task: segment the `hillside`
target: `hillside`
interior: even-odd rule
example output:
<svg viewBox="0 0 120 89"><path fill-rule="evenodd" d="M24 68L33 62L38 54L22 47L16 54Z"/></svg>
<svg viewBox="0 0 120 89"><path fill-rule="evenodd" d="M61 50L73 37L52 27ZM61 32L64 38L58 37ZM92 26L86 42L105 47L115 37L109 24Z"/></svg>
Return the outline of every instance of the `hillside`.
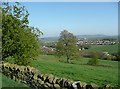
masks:
<svg viewBox="0 0 120 89"><path fill-rule="evenodd" d="M118 39L118 36L110 36L99 34L95 35L77 35L75 36L79 39L83 39L86 38L88 40L93 40L107 38L111 38ZM39 39L43 42L53 42L54 40L54 42L58 40L60 38L58 37L46 37Z"/></svg>
<svg viewBox="0 0 120 89"><path fill-rule="evenodd" d="M118 51L118 44L114 44L116 45L90 45L92 46L88 49L83 51L88 52L101 52L106 51L110 53L117 53Z"/></svg>
<svg viewBox="0 0 120 89"><path fill-rule="evenodd" d="M88 63L89 58L81 58L78 60L72 60L72 64L68 64L67 65L66 60L63 56L63 58L58 58L54 56L50 55L40 55L38 59L39 60L34 60L33 62L33 66L38 69L41 70L42 73L48 73L53 74L59 77L63 77L77 81L80 81L89 83L91 82L96 84L100 86L102 86L106 84L110 84L116 86L118 82L118 62L105 60L99 60L99 64L98 66L94 66L86 65L87 61Z"/></svg>

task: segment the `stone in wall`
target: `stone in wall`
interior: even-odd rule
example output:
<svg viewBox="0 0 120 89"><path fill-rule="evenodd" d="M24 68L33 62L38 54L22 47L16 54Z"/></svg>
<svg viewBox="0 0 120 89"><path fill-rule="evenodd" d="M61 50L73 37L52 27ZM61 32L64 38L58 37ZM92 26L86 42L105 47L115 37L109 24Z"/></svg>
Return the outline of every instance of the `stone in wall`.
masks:
<svg viewBox="0 0 120 89"><path fill-rule="evenodd" d="M55 84L53 85L54 89L61 89L61 87L57 84Z"/></svg>
<svg viewBox="0 0 120 89"><path fill-rule="evenodd" d="M55 76L53 80L53 83L56 84L57 84L57 82L59 78Z"/></svg>
<svg viewBox="0 0 120 89"><path fill-rule="evenodd" d="M80 82L82 83L80 85L82 89L86 89L86 85L88 85L84 82Z"/></svg>
<svg viewBox="0 0 120 89"><path fill-rule="evenodd" d="M76 89L81 89L80 83L82 82L79 81L75 81L77 82L72 83L73 88Z"/></svg>
<svg viewBox="0 0 120 89"><path fill-rule="evenodd" d="M49 83L52 84L53 84L54 76L55 75L49 74L47 77Z"/></svg>

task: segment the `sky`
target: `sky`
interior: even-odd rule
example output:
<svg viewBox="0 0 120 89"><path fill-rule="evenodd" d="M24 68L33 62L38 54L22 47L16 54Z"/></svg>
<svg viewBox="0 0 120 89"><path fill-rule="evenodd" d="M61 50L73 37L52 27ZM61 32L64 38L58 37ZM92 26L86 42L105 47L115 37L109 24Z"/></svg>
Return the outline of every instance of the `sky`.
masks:
<svg viewBox="0 0 120 89"><path fill-rule="evenodd" d="M29 16L29 25L32 26L37 27L42 31L44 35L41 37L46 37L59 36L60 32L64 30L65 29L71 32L75 35L92 35L96 34L113 35L117 35L118 33L118 3L116 2L22 2L22 5L24 5L28 11L30 15Z"/></svg>

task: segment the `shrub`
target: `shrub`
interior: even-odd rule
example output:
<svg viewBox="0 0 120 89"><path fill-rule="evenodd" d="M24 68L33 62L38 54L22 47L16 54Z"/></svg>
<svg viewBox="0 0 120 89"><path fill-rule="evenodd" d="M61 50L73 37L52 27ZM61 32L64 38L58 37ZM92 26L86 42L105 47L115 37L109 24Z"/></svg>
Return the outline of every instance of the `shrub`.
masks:
<svg viewBox="0 0 120 89"><path fill-rule="evenodd" d="M97 53L93 52L91 54L91 58L88 62L87 64L92 65L97 65L98 63L98 57Z"/></svg>
<svg viewBox="0 0 120 89"><path fill-rule="evenodd" d="M7 61L10 60L14 61L8 56L14 57L15 59L15 63L19 64L20 65L28 65L30 63L31 59L35 59L35 58L38 54L40 49L38 37L40 32L37 28L32 27L28 26L29 21L28 20L29 13L28 12L23 5L22 7L20 3L16 3L15 5L9 5L9 3L3 3L2 12L2 57L4 61L6 57L8 59L6 59Z"/></svg>
<svg viewBox="0 0 120 89"><path fill-rule="evenodd" d="M88 62L87 64L92 65L97 65L98 64L98 60L96 59L91 58Z"/></svg>

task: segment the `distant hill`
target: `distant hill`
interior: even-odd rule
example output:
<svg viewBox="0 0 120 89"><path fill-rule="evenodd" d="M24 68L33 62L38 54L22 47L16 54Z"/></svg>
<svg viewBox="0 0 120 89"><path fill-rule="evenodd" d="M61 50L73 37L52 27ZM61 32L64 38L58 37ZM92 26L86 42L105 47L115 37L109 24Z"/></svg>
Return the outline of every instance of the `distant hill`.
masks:
<svg viewBox="0 0 120 89"><path fill-rule="evenodd" d="M56 42L59 38L60 37L44 37L46 38L41 38L41 41L44 42L54 42L52 41Z"/></svg>
<svg viewBox="0 0 120 89"><path fill-rule="evenodd" d="M101 34L97 34L95 35L76 35L77 38L80 39L92 40L103 39L109 38L118 39L118 36L109 36ZM44 42L55 42L60 38L58 37L44 37L46 38L41 38L41 41Z"/></svg>
<svg viewBox="0 0 120 89"><path fill-rule="evenodd" d="M109 38L117 39L119 37L117 36L109 36L101 34L97 34L95 35L77 35L77 38L80 39L92 40L96 40L100 39Z"/></svg>

